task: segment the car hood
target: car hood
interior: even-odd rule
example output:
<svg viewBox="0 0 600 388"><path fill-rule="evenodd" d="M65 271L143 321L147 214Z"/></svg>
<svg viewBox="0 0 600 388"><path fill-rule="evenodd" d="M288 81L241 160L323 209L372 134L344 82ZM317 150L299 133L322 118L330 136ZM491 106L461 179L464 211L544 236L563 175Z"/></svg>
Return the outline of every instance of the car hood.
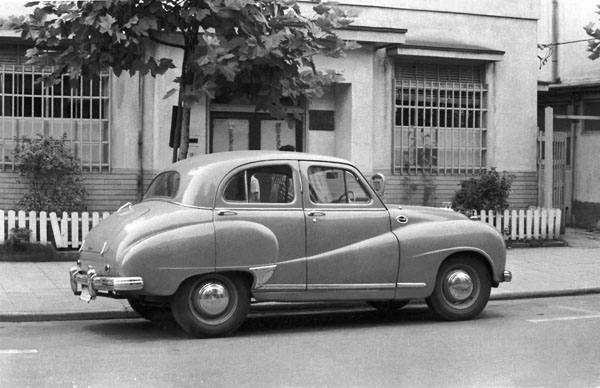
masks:
<svg viewBox="0 0 600 388"><path fill-rule="evenodd" d="M388 209L392 218L403 216L412 224L426 222L438 222L458 220L468 220L468 217L451 209L445 208L440 208L421 206L395 205L387 205Z"/></svg>

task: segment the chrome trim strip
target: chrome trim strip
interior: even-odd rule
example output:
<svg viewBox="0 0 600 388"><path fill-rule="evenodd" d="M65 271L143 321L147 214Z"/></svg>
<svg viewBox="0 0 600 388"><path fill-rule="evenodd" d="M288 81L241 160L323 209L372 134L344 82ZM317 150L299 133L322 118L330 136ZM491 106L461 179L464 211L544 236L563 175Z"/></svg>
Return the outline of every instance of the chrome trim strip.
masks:
<svg viewBox="0 0 600 388"><path fill-rule="evenodd" d="M355 203L347 204L343 203L339 204L333 204L327 203L321 204L311 203L311 207L305 207L304 210L307 211L322 211L339 212L343 211L354 212L363 212L367 211L372 212L387 212L387 208L383 207L372 207L372 201L368 205L364 205L361 203ZM327 207L332 206L334 207Z"/></svg>
<svg viewBox="0 0 600 388"><path fill-rule="evenodd" d="M252 267L248 269L253 272L255 280L252 288L257 289L261 288L264 284L268 282L272 276L277 266L278 265L266 265L268 266Z"/></svg>
<svg viewBox="0 0 600 388"><path fill-rule="evenodd" d="M263 292L261 291L270 292L276 292L299 291L303 291L307 288L305 284L264 284L261 288L255 291Z"/></svg>
<svg viewBox="0 0 600 388"><path fill-rule="evenodd" d="M229 207L221 206L214 208L215 211L223 210L238 211L271 211L301 211L304 209L301 207L276 207L274 206L256 207L256 203L251 203L253 207L245 207L237 206L240 203L235 203L235 206ZM269 203L264 203L265 205L269 205ZM274 204L277 205L282 205L280 204Z"/></svg>
<svg viewBox="0 0 600 388"><path fill-rule="evenodd" d="M393 283L370 283L368 284L310 284L307 286L308 290L364 290L387 289L394 289L397 285Z"/></svg>
<svg viewBox="0 0 600 388"><path fill-rule="evenodd" d="M427 286L427 284L425 283L397 283L397 285L395 285L399 288L423 288Z"/></svg>

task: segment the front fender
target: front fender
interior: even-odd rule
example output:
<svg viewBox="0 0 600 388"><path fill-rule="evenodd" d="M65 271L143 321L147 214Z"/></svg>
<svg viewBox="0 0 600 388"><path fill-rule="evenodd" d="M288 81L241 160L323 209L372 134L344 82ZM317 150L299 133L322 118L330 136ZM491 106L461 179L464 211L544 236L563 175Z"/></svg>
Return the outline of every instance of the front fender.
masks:
<svg viewBox="0 0 600 388"><path fill-rule="evenodd" d="M411 288L399 288L399 297L408 298L416 298L429 296L433 291L438 270L444 260L457 253L471 253L479 255L489 265L494 285L502 281L502 276L506 261L506 253L503 238L496 230L485 224L469 220L450 220L452 221L424 223L412 225L408 224L399 227L394 230L400 245L400 264L398 278L398 283L421 284L421 287Z"/></svg>

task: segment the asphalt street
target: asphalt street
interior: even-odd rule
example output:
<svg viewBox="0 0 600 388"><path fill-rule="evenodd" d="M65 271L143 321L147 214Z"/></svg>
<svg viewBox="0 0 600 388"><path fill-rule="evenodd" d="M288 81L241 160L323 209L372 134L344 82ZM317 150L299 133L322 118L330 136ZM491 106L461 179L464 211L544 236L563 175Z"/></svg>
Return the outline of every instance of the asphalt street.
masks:
<svg viewBox="0 0 600 388"><path fill-rule="evenodd" d="M424 305L412 304L393 314L384 314L368 308L321 311L254 313L234 337L213 339L191 339L174 325L157 326L142 319L13 323L0 323L0 387L352 387L600 387L600 334L600 295L554 297L553 298L492 301L477 319L464 322L444 322L436 320Z"/></svg>

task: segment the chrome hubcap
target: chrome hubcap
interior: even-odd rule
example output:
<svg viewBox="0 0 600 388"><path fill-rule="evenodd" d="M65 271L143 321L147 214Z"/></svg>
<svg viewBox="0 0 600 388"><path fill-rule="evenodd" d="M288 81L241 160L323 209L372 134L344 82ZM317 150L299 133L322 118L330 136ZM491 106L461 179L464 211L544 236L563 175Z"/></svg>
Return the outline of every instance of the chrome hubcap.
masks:
<svg viewBox="0 0 600 388"><path fill-rule="evenodd" d="M227 288L220 284L208 283L202 286L198 291L196 299L196 304L202 313L213 316L216 316L226 311L229 304L230 298L229 292Z"/></svg>
<svg viewBox="0 0 600 388"><path fill-rule="evenodd" d="M462 302L468 299L472 296L474 288L473 280L469 274L463 270L457 269L449 273L447 277L446 284L446 288L448 292L448 297L455 302Z"/></svg>

